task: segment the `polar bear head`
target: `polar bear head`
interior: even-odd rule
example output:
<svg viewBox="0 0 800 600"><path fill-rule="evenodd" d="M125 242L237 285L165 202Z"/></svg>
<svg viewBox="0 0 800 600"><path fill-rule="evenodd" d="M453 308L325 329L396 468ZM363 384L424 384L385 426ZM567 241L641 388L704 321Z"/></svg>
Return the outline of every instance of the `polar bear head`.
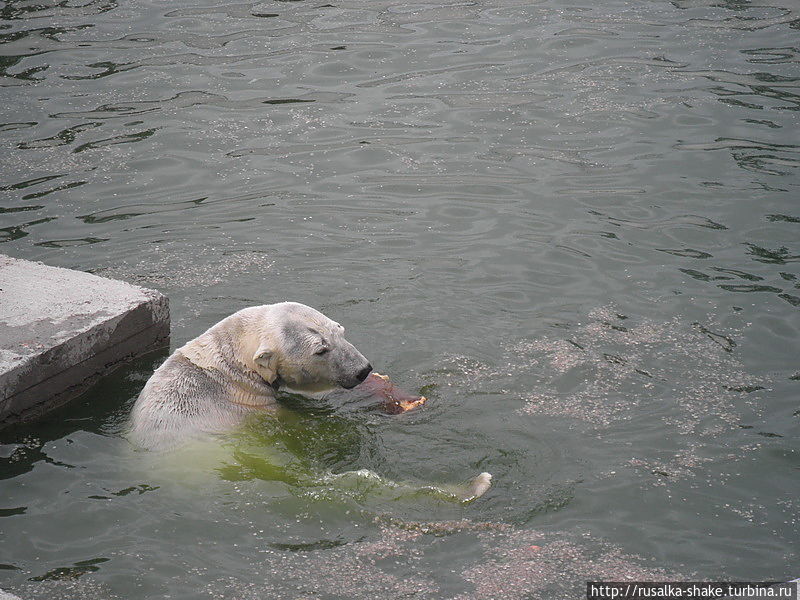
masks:
<svg viewBox="0 0 800 600"><path fill-rule="evenodd" d="M344 328L315 309L299 303L285 302L255 308L253 316L259 321L255 330L259 332L258 345L253 354L251 366L262 378L271 384L281 383L297 391L315 392L327 390L339 386L348 389L355 387L367 377L373 368L369 362L344 336Z"/></svg>

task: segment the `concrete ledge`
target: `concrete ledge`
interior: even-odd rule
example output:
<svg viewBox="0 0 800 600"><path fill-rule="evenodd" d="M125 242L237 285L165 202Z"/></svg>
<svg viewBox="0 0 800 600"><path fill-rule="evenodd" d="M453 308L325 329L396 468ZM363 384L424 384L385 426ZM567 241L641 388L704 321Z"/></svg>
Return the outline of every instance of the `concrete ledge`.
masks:
<svg viewBox="0 0 800 600"><path fill-rule="evenodd" d="M36 417L66 402L85 390L100 377L127 361L169 343L169 311L167 298L158 292L78 271L54 267L0 255L0 427Z"/></svg>

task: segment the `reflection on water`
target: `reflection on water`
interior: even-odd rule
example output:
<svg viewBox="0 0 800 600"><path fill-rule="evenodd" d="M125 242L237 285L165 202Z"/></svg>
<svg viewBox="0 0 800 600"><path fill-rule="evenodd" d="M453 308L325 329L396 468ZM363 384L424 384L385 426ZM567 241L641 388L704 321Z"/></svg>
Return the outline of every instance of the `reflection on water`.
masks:
<svg viewBox="0 0 800 600"><path fill-rule="evenodd" d="M389 419L345 402L296 407L295 432L251 443L225 476L190 485L145 469L118 436L121 420L158 359L149 358L111 377L78 402L44 422L0 435L4 499L0 505L2 545L2 584L27 598L363 597L508 598L580 597L584 579L691 577L751 580L792 578L798 550L797 462L800 277L798 9L794 2L714 0L567 2L562 0L261 2L5 0L0 9L0 252L154 286L171 297L174 342L179 345L242 306L292 299L318 307L347 325L350 336L382 373L430 398L424 409ZM304 493L302 486L270 477L269 451L287 440L313 473L373 470L388 481L449 483L491 471L494 487L468 507L428 496L399 499L368 493Z"/></svg>

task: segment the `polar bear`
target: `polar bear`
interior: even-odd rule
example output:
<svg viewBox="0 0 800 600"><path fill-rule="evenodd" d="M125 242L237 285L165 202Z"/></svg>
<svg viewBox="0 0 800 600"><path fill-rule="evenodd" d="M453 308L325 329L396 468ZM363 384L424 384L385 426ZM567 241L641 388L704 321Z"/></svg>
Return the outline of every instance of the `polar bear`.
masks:
<svg viewBox="0 0 800 600"><path fill-rule="evenodd" d="M222 433L236 429L250 413L274 409L277 388L285 386L300 392L318 392L338 388L351 389L363 381L372 371L369 361L344 338L344 327L314 309L294 301L242 309L218 323L201 335L176 350L151 376L132 409L129 433L130 439L139 446L151 449L169 448L204 433Z"/></svg>
<svg viewBox="0 0 800 600"><path fill-rule="evenodd" d="M364 381L372 371L372 365L344 336L344 328L315 309L295 302L282 303L245 308L224 319L174 352L153 374L145 385L132 410L129 423L128 438L143 449L160 450L175 448L194 438L231 432L242 426L249 415L277 409L276 392L282 386L303 393L317 393L339 388L352 389ZM412 488L384 480L386 488L403 487L414 493L428 488L467 503L484 494L491 486L491 474L482 473L465 484L451 489L437 487ZM358 476L382 481L380 477L368 471L342 473L334 477ZM307 485L330 479L309 473L302 477Z"/></svg>

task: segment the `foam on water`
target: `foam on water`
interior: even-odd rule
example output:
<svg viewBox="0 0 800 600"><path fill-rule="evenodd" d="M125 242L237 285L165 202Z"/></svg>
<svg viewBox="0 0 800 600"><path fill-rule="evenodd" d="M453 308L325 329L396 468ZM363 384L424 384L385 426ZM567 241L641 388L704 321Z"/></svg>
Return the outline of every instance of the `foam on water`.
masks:
<svg viewBox="0 0 800 600"><path fill-rule="evenodd" d="M261 550L257 561L250 565L261 584L226 577L209 584L203 591L203 597L231 600L282 598L286 596L360 599L413 597L426 599L449 598L464 600L501 598L513 600L581 597L586 580L644 580L653 581L674 579L679 575L651 565L641 557L629 554L588 534L560 532L516 531L504 525L488 522L452 521L433 523L411 522L382 525L376 537L364 541L301 551ZM445 585L438 582L437 572L446 553L456 556L458 568L452 570ZM458 546L468 541L480 549L468 556L459 556Z"/></svg>
<svg viewBox="0 0 800 600"><path fill-rule="evenodd" d="M605 306L590 311L585 322L558 325L556 334L548 332L535 339L519 339L509 343L499 366L464 356L449 356L436 376L450 392L458 390L471 395L499 394L522 403L517 412L526 416L564 419L562 427L573 427L623 448L635 437L631 457L609 467L626 466L649 476L658 475L652 482L657 485L702 473L707 462L733 462L762 447L759 442L742 443L737 436L743 423L761 411L759 391L769 390L770 378L751 374L740 360L736 340L745 335L744 330L724 327L710 314L703 323L676 316L660 321L651 317L632 318L621 313L617 307ZM661 443L659 439L670 442L663 450L644 458L636 447ZM537 420L531 420L528 425L537 429Z"/></svg>
<svg viewBox="0 0 800 600"><path fill-rule="evenodd" d="M544 379L542 389L526 396L526 414L554 414L574 417L598 427L607 427L616 421L634 418L641 405L656 400L662 402L657 410L664 425L681 434L719 434L729 430L741 420L736 405L743 392L762 390L764 379L747 373L734 353L736 332L718 333L716 324L687 323L679 316L661 322L651 319L641 319L632 323L611 306L590 311L589 322L572 327L567 338L546 338L519 342L510 349L519 360L519 371L534 371ZM575 374L572 391L565 393L556 392L560 383L569 378Z"/></svg>

